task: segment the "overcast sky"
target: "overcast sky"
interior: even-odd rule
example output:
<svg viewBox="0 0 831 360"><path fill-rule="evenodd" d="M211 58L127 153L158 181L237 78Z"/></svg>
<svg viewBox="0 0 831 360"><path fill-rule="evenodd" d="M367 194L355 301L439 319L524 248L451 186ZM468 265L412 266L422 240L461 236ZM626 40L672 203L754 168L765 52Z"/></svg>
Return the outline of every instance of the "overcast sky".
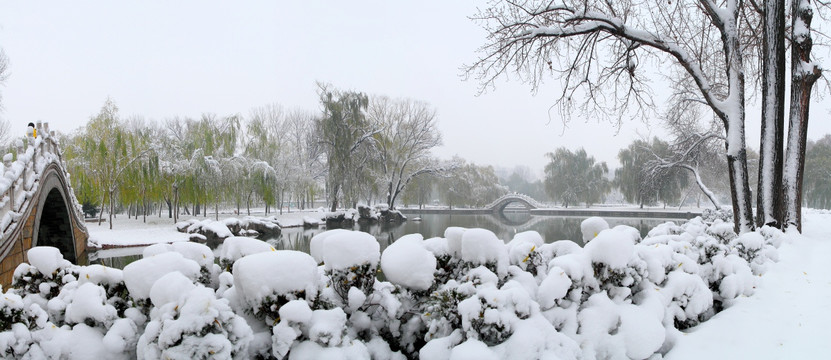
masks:
<svg viewBox="0 0 831 360"><path fill-rule="evenodd" d="M4 108L0 115L12 122L12 131L23 131L27 122L40 120L50 122L51 127L67 133L81 126L100 109L108 95L117 103L123 116L140 115L155 121L174 116L198 117L203 113L247 115L251 108L273 102L290 109L318 110L315 81L328 82L338 88L426 101L436 107L445 144L434 152L442 158L457 155L477 163L506 167L525 165L540 173L546 161L544 154L562 146L574 149L584 147L590 155L617 167L616 153L635 138L663 134L656 120L651 126L639 121L626 123L619 131L608 124L576 117L565 128L557 110L551 110L559 85L552 79L535 95L528 84L505 80L483 95L477 96L478 82L461 80L459 67L477 60L476 49L485 43L486 33L467 17L475 13L476 7L486 5L484 1L216 1L136 2L86 1L0 2L0 44L11 61L11 76L2 91ZM831 132L827 106L813 105L810 139ZM758 116L748 115L748 145L758 148Z"/></svg>

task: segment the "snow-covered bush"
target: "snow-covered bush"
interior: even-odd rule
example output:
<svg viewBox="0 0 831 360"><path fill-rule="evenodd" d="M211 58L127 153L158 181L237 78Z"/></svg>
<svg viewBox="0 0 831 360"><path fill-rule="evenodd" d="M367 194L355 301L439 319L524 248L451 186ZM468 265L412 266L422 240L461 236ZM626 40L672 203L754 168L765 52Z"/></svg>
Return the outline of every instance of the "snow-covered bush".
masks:
<svg viewBox="0 0 831 360"><path fill-rule="evenodd" d="M99 266L74 266L63 260L56 249L37 248L29 254L30 264L22 264L15 270L15 284L0 301L0 357L63 358L78 356L105 358L265 358L316 359L321 358L426 359L659 358L671 348L680 331L696 325L732 304L737 297L752 295L760 275L778 258L776 247L784 240L781 231L764 227L755 233L735 234L729 219L693 219L681 224L669 222L654 227L643 240L636 229L622 225L610 229L603 219L593 218L581 223L581 233L591 236L584 248L569 239L548 243L536 232L519 232L506 244L490 231L479 229L447 228L443 237L423 240L421 235L405 235L380 253L378 241L371 235L347 230L330 230L312 237L310 255L293 251L278 251L262 241L248 238L227 238L215 259L212 251L204 245L184 243L151 246L144 250L144 257L121 270ZM380 264L384 281L375 278Z"/></svg>
<svg viewBox="0 0 831 360"><path fill-rule="evenodd" d="M432 252L426 249L423 243L423 237L419 234L411 234L400 238L386 248L381 257L381 268L387 280L394 284L402 286L412 290L421 291L427 290L433 285L434 275L436 268L436 259Z"/></svg>
<svg viewBox="0 0 831 360"><path fill-rule="evenodd" d="M316 262L307 254L296 251L275 251L252 254L239 259L233 266L233 280L236 293L243 301L246 309L270 326L279 318L280 307L293 300L303 299L311 303L317 295L317 280L318 276Z"/></svg>
<svg viewBox="0 0 831 360"><path fill-rule="evenodd" d="M380 257L380 246L377 240L371 234L360 232L339 232L326 238L323 244L322 254L325 270L330 279L330 285L344 302L348 300L350 291L353 287L368 295L371 291L376 278L376 273Z"/></svg>
<svg viewBox="0 0 831 360"><path fill-rule="evenodd" d="M463 262L462 267L469 269L484 266L499 276L504 277L507 273L507 268L509 264L507 250L503 241L497 238L495 234L489 230L476 228L464 231L461 236L461 258Z"/></svg>
<svg viewBox="0 0 831 360"><path fill-rule="evenodd" d="M198 263L192 260L186 258L181 254L177 252L165 252L132 262L123 268L123 274L124 282L132 299L134 299L137 305L148 309L151 289L155 282L163 276L171 272L179 272L195 283L200 276L200 267Z"/></svg>
<svg viewBox="0 0 831 360"><path fill-rule="evenodd" d="M34 302L39 304L42 308L46 308L46 302L58 295L62 286L67 283L78 279L72 274L75 269L69 261L65 260L58 249L51 247L32 247L27 253L28 264L22 263L14 270L12 288L20 289L27 304Z"/></svg>
<svg viewBox="0 0 831 360"><path fill-rule="evenodd" d="M252 330L243 318L234 313L226 300L216 298L212 290L199 285L186 292L178 301L169 302L154 310L144 332L138 340L137 353L139 359L194 359L246 357L249 343L252 339Z"/></svg>
<svg viewBox="0 0 831 360"><path fill-rule="evenodd" d="M245 256L257 253L266 252L270 252L277 251L270 245L263 241L246 237L238 237L234 236L225 239L222 244L219 255L219 264L222 270L230 272L232 269L235 261Z"/></svg>
<svg viewBox="0 0 831 360"><path fill-rule="evenodd" d="M600 234L604 230L609 229L608 223L603 219L599 217L591 217L586 219L581 222L581 227L582 239L585 244L589 242Z"/></svg>

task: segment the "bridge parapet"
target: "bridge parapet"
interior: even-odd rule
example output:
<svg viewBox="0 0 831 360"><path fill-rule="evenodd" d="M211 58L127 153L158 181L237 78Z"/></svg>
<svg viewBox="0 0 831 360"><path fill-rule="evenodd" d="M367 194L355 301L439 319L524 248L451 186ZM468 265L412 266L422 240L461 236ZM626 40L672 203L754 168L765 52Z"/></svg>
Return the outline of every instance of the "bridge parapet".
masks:
<svg viewBox="0 0 831 360"><path fill-rule="evenodd" d="M50 132L48 123L37 122L37 138L30 133L16 144L16 154L10 153L3 156L3 162L0 168L0 223L0 283L7 286L11 281L11 274L17 265L25 260L25 252L34 245L52 244L37 241L41 220L47 222L62 221L54 219L56 214L52 210L44 215L44 206L53 206L52 202L44 203L47 197L56 187L64 206L60 214L65 216L71 233L62 235L71 239L72 255L68 256L75 262L85 250L87 235L80 206L69 183L69 176L64 167L58 142L53 131ZM49 235L55 237L53 230Z"/></svg>

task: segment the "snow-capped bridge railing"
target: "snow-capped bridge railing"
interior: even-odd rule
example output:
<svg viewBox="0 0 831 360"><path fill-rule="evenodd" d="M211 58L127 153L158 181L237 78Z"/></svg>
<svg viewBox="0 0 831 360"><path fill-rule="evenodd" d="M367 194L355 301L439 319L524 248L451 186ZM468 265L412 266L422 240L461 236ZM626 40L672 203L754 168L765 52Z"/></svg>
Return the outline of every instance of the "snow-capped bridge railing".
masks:
<svg viewBox="0 0 831 360"><path fill-rule="evenodd" d="M63 164L58 142L55 137L54 131L50 131L48 123L37 122L36 134L28 133L24 140L18 140L16 144L16 160L15 153L4 154L0 171L0 195L0 237L0 242L4 242L15 232L16 228L27 221L23 217L31 206L32 200L37 198L41 176L49 164L56 163L63 172L64 177L68 180L70 176L66 172ZM68 207L78 226L83 227L83 215L79 204L78 204L71 186L67 182L65 190L68 194L66 201L70 203Z"/></svg>
<svg viewBox="0 0 831 360"><path fill-rule="evenodd" d="M484 207L487 209L499 210L499 208L512 202L518 202L525 203L532 208L544 208L548 206L538 201L527 195L516 193L510 193L502 196L486 206Z"/></svg>

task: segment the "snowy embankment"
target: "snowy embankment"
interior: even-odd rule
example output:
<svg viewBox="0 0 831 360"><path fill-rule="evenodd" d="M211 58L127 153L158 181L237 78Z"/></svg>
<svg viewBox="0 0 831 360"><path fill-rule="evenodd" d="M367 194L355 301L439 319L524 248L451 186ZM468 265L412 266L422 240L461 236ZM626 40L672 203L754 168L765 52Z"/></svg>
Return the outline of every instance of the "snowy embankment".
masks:
<svg viewBox="0 0 831 360"><path fill-rule="evenodd" d="M15 270L15 284L0 301L0 352L12 357L51 358L61 357L175 359L207 358L372 359L562 359L696 357L724 358L729 353L766 358L792 353L821 356L822 342L814 343L827 319L817 315L827 303L828 275L820 275L830 255L831 215L806 214L807 240L768 228L739 236L732 232L732 225L719 219L694 219L681 225L666 223L656 227L643 240L636 229L624 225L611 228L598 217L585 221L581 229L588 242L583 248L568 240L548 243L536 232L519 233L507 244L484 229L447 228L444 237L425 239L416 234L400 238L381 253L378 242L369 234L344 230L327 231L312 238L311 255L294 251L277 251L262 241L243 237L228 237L216 260L208 246L187 242L154 245L143 250L143 257L120 270L98 266L74 266L64 260L55 248L33 248L29 253L30 264L22 264ZM747 331L758 332L761 339L781 340L793 347L778 353L760 347L729 339L746 336ZM794 271L818 274L806 285ZM387 281L375 278L380 266ZM806 310L786 309L794 304L804 305ZM780 243L784 260L777 265ZM782 288L794 290L793 300Z"/></svg>
<svg viewBox="0 0 831 360"><path fill-rule="evenodd" d="M108 248L145 246L161 243L170 243L189 240L191 234L187 232L181 232L177 230L177 224L173 224L171 219L152 216L147 218L146 224L142 220L119 218L113 220L113 229L109 229L109 225L103 222L100 226L96 223L88 223L87 228L90 235L88 243L90 247L107 249ZM320 224L325 213L318 211L307 211L279 214L260 219L278 224L280 228L301 227L305 224L311 224L315 225ZM252 217L242 217L238 218L227 214L220 214L220 220L216 221L200 216L185 218L179 223L197 224L209 228L215 228L215 233L222 233L228 236L232 235L229 226L243 222Z"/></svg>
<svg viewBox="0 0 831 360"><path fill-rule="evenodd" d="M831 343L828 339L828 325L831 321L831 231L831 214L805 213L803 236L789 233L786 240L790 243L779 248L781 261L773 266L762 278L754 296L737 299L732 307L693 329L679 340L667 359L713 359L717 358L776 359L815 359L828 357L831 352Z"/></svg>

